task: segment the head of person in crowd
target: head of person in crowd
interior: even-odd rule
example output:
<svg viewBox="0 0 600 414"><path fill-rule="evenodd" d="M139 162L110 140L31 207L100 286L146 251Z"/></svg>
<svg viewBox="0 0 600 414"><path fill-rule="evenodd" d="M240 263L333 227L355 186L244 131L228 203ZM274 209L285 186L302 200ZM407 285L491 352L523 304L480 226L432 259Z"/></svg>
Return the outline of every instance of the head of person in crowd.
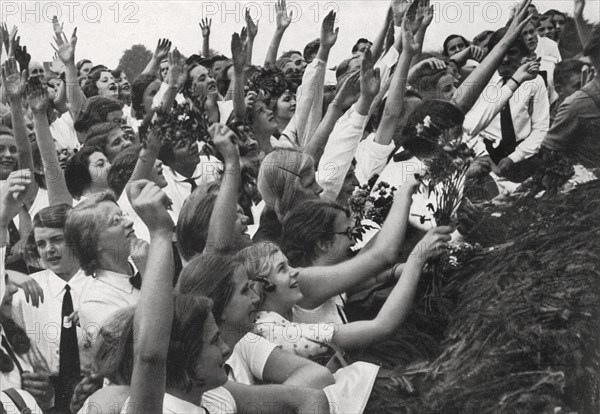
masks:
<svg viewBox="0 0 600 414"><path fill-rule="evenodd" d="M422 160L428 158L433 154L438 143L437 139L440 134L449 134L457 139L461 137L463 133L462 127L465 117L464 113L454 105L448 102L441 100L429 100L421 103L409 116L406 124L403 129L403 147L413 155ZM427 126L424 122L427 117L428 119Z"/></svg>
<svg viewBox="0 0 600 414"><path fill-rule="evenodd" d="M511 46L506 54L503 58L498 69L499 75L504 78L510 78L522 64L524 58L528 57L532 53L530 44L528 42L530 35L523 35L516 40ZM494 48L506 34L508 28L501 28L493 34L490 40L489 45L490 51ZM535 47L537 47L537 35L530 22L529 24L525 26L524 33L530 26L533 31L531 35L535 39Z"/></svg>
<svg viewBox="0 0 600 414"><path fill-rule="evenodd" d="M269 242L262 242L248 247L237 254L242 259L245 272L251 281L260 282L253 285L260 297L258 310L269 310L274 309L289 310L303 299L303 295L300 290L298 281L299 271L289 263L287 258L277 245Z"/></svg>
<svg viewBox="0 0 600 414"><path fill-rule="evenodd" d="M90 98L90 97L99 95L100 96L114 99L118 99L119 95L119 86L117 83L110 70L104 67L100 67L90 71L84 84L82 90L86 97Z"/></svg>
<svg viewBox="0 0 600 414"><path fill-rule="evenodd" d="M349 199L352 195L356 187L360 185L355 173L356 166L358 161L354 158L351 163L350 167L344 178L344 180L336 201L336 203L342 206L347 207Z"/></svg>
<svg viewBox="0 0 600 414"><path fill-rule="evenodd" d="M365 51L369 49L370 50L373 45L373 43L367 39L365 38L360 38L353 47L352 50L352 54L360 53L361 54L365 52Z"/></svg>
<svg viewBox="0 0 600 414"><path fill-rule="evenodd" d="M530 4L527 9L528 14L532 16L531 22L532 21L536 28L540 19L540 15L536 5L532 4Z"/></svg>
<svg viewBox="0 0 600 414"><path fill-rule="evenodd" d="M89 194L105 191L108 189L108 176L111 165L101 148L92 146L84 146L72 157L67 161L64 173L67 187L72 196L78 199Z"/></svg>
<svg viewBox="0 0 600 414"><path fill-rule="evenodd" d="M281 249L289 260L291 267L306 267L320 265L329 265L339 263L347 259L351 248L355 243L352 232L354 228L354 221L349 211L338 204L320 200L308 200L299 204L285 216L282 225Z"/></svg>
<svg viewBox="0 0 600 414"><path fill-rule="evenodd" d="M252 330L260 298L254 290L243 266L244 262L239 256L218 254L200 254L184 267L179 278L176 290L181 294L204 295L213 301L213 314L227 344L232 347L249 332Z"/></svg>
<svg viewBox="0 0 600 414"><path fill-rule="evenodd" d="M298 86L302 83L302 79L307 65L307 63L302 54L298 51L289 51L285 53L276 61L275 66L283 73L286 80L289 84L290 89L295 92Z"/></svg>
<svg viewBox="0 0 600 414"><path fill-rule="evenodd" d="M28 69L29 78L30 77L38 77L40 81L44 82L45 74L45 70L43 65L41 62L32 60L29 64Z"/></svg>
<svg viewBox="0 0 600 414"><path fill-rule="evenodd" d="M555 30L555 36L553 40L559 41L567 21L567 17L566 14L555 9L551 9L543 14L550 16L554 24Z"/></svg>
<svg viewBox="0 0 600 414"><path fill-rule="evenodd" d="M87 77L90 71L93 66L93 63L88 59L82 59L77 62L76 66L77 72L79 77Z"/></svg>
<svg viewBox="0 0 600 414"><path fill-rule="evenodd" d="M50 270L62 279L68 281L79 269L79 263L74 254L72 249L65 241L65 234L64 230L68 213L72 208L66 204L58 204L41 209L33 218L32 223L33 229L28 238L28 250L31 257L40 260L44 268Z"/></svg>
<svg viewBox="0 0 600 414"><path fill-rule="evenodd" d="M159 65L158 76L162 82L165 80L169 70L170 66L168 59L163 59L160 63Z"/></svg>
<svg viewBox="0 0 600 414"><path fill-rule="evenodd" d="M128 259L131 254L131 244L136 238L132 221L125 217L114 196L110 191L93 194L73 208L68 215L65 227L65 241L72 249L79 262L81 268L87 276L92 276L99 270L129 269Z"/></svg>
<svg viewBox="0 0 600 414"><path fill-rule="evenodd" d="M194 100L201 100L204 98L212 98L216 99L219 93L216 81L207 65L207 61L201 61L201 63L194 61L188 68L188 75L183 90L183 94L186 98Z"/></svg>
<svg viewBox="0 0 600 414"><path fill-rule="evenodd" d="M552 40L554 40L556 36L555 26L551 16L547 15L542 15L539 21L539 24L537 28L537 32L540 37L546 37Z"/></svg>
<svg viewBox="0 0 600 414"><path fill-rule="evenodd" d="M593 28L592 32L585 47L583 52L584 56L589 57L595 69L596 73L596 80L600 75L600 24L596 24Z"/></svg>
<svg viewBox="0 0 600 414"><path fill-rule="evenodd" d="M279 125L279 129L281 132L293 117L295 113L296 109L296 96L293 92L288 89L276 99L273 107L273 111L275 118L276 123Z"/></svg>
<svg viewBox="0 0 600 414"><path fill-rule="evenodd" d="M322 113L324 117L326 113L329 107L329 106L334 99L337 91L337 85L333 84L326 84L325 86L324 84L323 99L323 108Z"/></svg>
<svg viewBox="0 0 600 414"><path fill-rule="evenodd" d="M254 104L251 110L248 111L248 119L253 129L259 145L263 151L268 152L268 147L267 142L269 141L271 136L275 135L279 130L279 126L276 120L273 110L269 108L268 101L261 99L257 99Z"/></svg>
<svg viewBox="0 0 600 414"><path fill-rule="evenodd" d="M0 125L0 180L7 180L10 173L17 169L18 162L18 151L13 131L9 128L3 125Z"/></svg>
<svg viewBox="0 0 600 414"><path fill-rule="evenodd" d="M220 185L220 181L216 181L209 183L200 185L186 200L179 215L176 230L179 250L181 255L184 260L189 261L194 257L204 252L211 254L226 249L222 246L207 246L209 226ZM234 224L233 235L234 239L230 241L232 251L237 251L251 244L251 240L248 234L248 224L249 220L242 209L238 204L236 220Z"/></svg>
<svg viewBox="0 0 600 414"><path fill-rule="evenodd" d="M215 55L209 59L210 63L209 67L213 75L217 81L221 79L227 75L227 70L232 64L232 60L223 55Z"/></svg>
<svg viewBox="0 0 600 414"><path fill-rule="evenodd" d="M120 100L99 96L94 96L87 99L82 106L79 114L74 123L74 127L76 131L85 134L93 126L100 123L109 122L121 125L123 117L123 108L124 104Z"/></svg>
<svg viewBox="0 0 600 414"><path fill-rule="evenodd" d="M529 54L533 54L537 48L539 41L537 30L538 25L534 25L533 21L530 21L523 29L521 38L522 38L527 48ZM494 49L490 44L490 50ZM497 44L497 42L493 45Z"/></svg>
<svg viewBox="0 0 600 414"><path fill-rule="evenodd" d="M473 39L472 44L479 47L483 50L485 55L486 55L490 52L489 45L489 41L494 32L494 31L489 30L485 30L479 34Z"/></svg>
<svg viewBox="0 0 600 414"><path fill-rule="evenodd" d="M254 176L257 176L260 165L266 154L260 149L252 126L246 121L241 122L234 119L227 123L227 126L236 134L238 147L240 152L240 159L242 168L248 168L254 171Z"/></svg>
<svg viewBox="0 0 600 414"><path fill-rule="evenodd" d="M84 146L100 147L110 162L121 152L132 145L131 136L125 133L120 125L113 122L103 122L105 123L94 124L88 131L86 141Z"/></svg>
<svg viewBox="0 0 600 414"><path fill-rule="evenodd" d="M258 188L267 207L274 210L280 222L293 207L304 200L317 199L323 190L316 181L315 174L315 166L312 157L301 152L290 150L277 149L265 157L261 165L258 178Z"/></svg>
<svg viewBox="0 0 600 414"><path fill-rule="evenodd" d="M117 83L119 88L119 92L118 99L125 104L129 104L131 101L131 85L129 81L125 72L121 69L116 69L110 72Z"/></svg>
<svg viewBox="0 0 600 414"><path fill-rule="evenodd" d="M449 101L455 97L459 84L459 80L456 73L453 70L452 65L448 65L446 68L434 70L423 74L412 81L410 85L422 98L424 100L428 100L439 99ZM428 56L424 54L421 59L424 59Z"/></svg>
<svg viewBox="0 0 600 414"><path fill-rule="evenodd" d="M164 164L186 177L192 177L193 173L200 162L199 151L197 141L191 137L186 137L175 141L163 140L158 157Z"/></svg>
<svg viewBox="0 0 600 414"><path fill-rule="evenodd" d="M316 58L319 48L320 48L320 39L315 39L307 44L304 49L303 56L305 60L308 64L313 62L312 61Z"/></svg>
<svg viewBox="0 0 600 414"><path fill-rule="evenodd" d="M360 70L362 59L362 55L358 54L350 58L344 60L337 65L336 70L336 76L337 84L339 85L342 79L356 71Z"/></svg>
<svg viewBox="0 0 600 414"><path fill-rule="evenodd" d="M579 59L566 59L557 64L554 70L554 86L561 102L578 90L584 85L581 84L582 70L587 65Z"/></svg>
<svg viewBox="0 0 600 414"><path fill-rule="evenodd" d="M227 376L224 365L232 350L221 339L219 330L211 313L212 301L201 295L179 294L174 296L174 313L166 364L166 392L193 401L199 400L203 393L227 383ZM127 308L118 312L100 330L99 341L94 363L98 372L115 385L130 385L133 373L134 361L134 332L136 328L134 321L135 308Z"/></svg>
<svg viewBox="0 0 600 414"><path fill-rule="evenodd" d="M147 113L151 112L153 100L160 88L162 81L154 74L140 74L133 82L131 90L131 106L136 119L142 120Z"/></svg>
<svg viewBox="0 0 600 414"><path fill-rule="evenodd" d="M108 176L108 187L113 191L117 198L120 197L133 173L142 148L140 143L124 150L115 157L110 165ZM167 182L162 172L162 161L157 159L151 172L150 181L154 182L158 187L163 188L167 187Z"/></svg>
<svg viewBox="0 0 600 414"><path fill-rule="evenodd" d="M443 54L447 57L451 57L456 54L467 48L470 44L468 40L464 37L458 34L449 35L445 40L443 44Z"/></svg>

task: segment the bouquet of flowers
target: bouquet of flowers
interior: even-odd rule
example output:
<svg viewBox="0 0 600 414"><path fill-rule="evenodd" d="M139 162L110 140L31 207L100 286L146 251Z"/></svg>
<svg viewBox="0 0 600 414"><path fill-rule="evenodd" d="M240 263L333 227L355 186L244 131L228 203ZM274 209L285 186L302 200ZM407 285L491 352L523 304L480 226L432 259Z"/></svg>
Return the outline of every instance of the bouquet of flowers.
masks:
<svg viewBox="0 0 600 414"><path fill-rule="evenodd" d="M390 210L393 203L394 195L396 188L391 186L385 182L380 182L375 186L379 176L375 175L370 179L368 183L355 189L353 194L349 201L349 208L360 218L371 220L381 226L385 220Z"/></svg>

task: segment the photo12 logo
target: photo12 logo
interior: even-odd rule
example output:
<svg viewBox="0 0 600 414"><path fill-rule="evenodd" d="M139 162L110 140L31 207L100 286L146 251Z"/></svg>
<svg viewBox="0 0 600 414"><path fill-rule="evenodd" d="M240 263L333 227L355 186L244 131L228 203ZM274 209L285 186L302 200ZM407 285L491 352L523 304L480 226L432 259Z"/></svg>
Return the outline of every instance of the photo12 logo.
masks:
<svg viewBox="0 0 600 414"><path fill-rule="evenodd" d="M30 1L2 1L0 8L0 21L7 21L16 19L21 23L39 23L44 21L51 23L55 15L59 21L71 23L78 22L82 20L87 23L99 23L103 22L126 23L139 23L137 17L139 10L139 5L134 2L107 2L101 1L97 2L91 1L80 2L76 1L50 2Z"/></svg>

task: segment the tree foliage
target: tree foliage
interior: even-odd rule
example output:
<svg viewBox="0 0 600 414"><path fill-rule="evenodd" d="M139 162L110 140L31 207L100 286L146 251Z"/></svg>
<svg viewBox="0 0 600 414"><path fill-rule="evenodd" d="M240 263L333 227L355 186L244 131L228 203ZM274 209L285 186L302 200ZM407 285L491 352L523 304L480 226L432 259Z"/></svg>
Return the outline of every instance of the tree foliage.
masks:
<svg viewBox="0 0 600 414"><path fill-rule="evenodd" d="M141 43L133 46L129 49L125 50L118 64L118 68L124 71L131 82L142 72L152 57L152 52L143 45Z"/></svg>

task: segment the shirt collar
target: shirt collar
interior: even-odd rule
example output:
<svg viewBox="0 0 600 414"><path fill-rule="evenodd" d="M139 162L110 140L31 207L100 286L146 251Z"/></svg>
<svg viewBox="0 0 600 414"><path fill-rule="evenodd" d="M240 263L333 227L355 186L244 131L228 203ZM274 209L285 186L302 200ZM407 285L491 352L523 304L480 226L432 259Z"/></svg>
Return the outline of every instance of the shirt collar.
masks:
<svg viewBox="0 0 600 414"><path fill-rule="evenodd" d="M172 174L174 180L178 182L184 182L190 178L188 178L183 176L176 171L172 168L167 166L167 170ZM195 180L198 180L201 176L201 163L199 163L196 168L192 177L189 177Z"/></svg>
<svg viewBox="0 0 600 414"><path fill-rule="evenodd" d="M106 284L116 289L129 294L133 293L134 288L129 280L131 276L106 270L100 270L96 272L95 277L98 281Z"/></svg>

